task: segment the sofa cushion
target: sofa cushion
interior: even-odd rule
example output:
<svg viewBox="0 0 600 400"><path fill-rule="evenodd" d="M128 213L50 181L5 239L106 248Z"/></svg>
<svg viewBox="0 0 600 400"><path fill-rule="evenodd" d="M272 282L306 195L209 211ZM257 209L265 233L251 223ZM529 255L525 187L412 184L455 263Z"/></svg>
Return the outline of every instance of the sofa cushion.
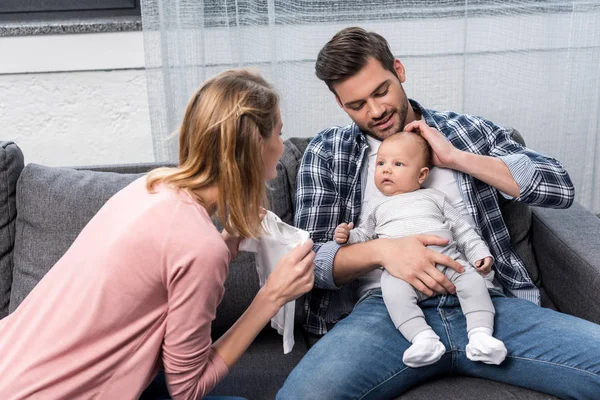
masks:
<svg viewBox="0 0 600 400"><path fill-rule="evenodd" d="M12 279L13 261L13 252L15 233L16 205L16 186L18 178L23 168L24 163L23 154L16 144L12 142L0 142L0 319L4 318L8 314Z"/></svg>
<svg viewBox="0 0 600 400"><path fill-rule="evenodd" d="M14 311L32 289L66 251L87 223L111 196L147 171L163 165L152 163L148 164L90 167L91 171L49 167L33 164L28 165L23 171L17 185L17 198L18 216L16 222L17 245L15 247L15 264L10 302L10 312ZM253 299L259 287L253 254L243 252L231 263L229 275L225 283L225 295L217 310L217 316L213 324L213 337L217 338L235 322L247 308ZM300 300L296 313L300 324L303 319L303 308Z"/></svg>
<svg viewBox="0 0 600 400"><path fill-rule="evenodd" d="M499 382L492 381L485 379L463 376L453 376L451 377L443 377L435 379L417 387L396 398L396 400L417 400L421 399L436 400L456 399L467 400L503 400L508 399L531 400L545 400L558 399L553 396Z"/></svg>
<svg viewBox="0 0 600 400"><path fill-rule="evenodd" d="M503 196L499 194L499 202L503 218L508 230L513 248L522 260L532 280L538 287L542 284L538 266L533 250L531 239L532 212L530 206L523 203L506 200ZM524 146L525 142L519 132L512 128L506 128L512 139Z"/></svg>
<svg viewBox="0 0 600 400"><path fill-rule="evenodd" d="M270 209L281 218L283 222L293 225L294 212L295 208L295 199L297 172L304 152L311 138L298 138L294 137L284 141L284 151L277 165L277 178L269 182L267 193Z"/></svg>
<svg viewBox="0 0 600 400"><path fill-rule="evenodd" d="M289 374L308 350L298 327L295 331L295 344L293 349L289 354L283 355L281 337L275 330L265 330L259 335L230 372L209 394L216 396L238 396L254 400L266 400L275 399L277 392L282 386Z"/></svg>
<svg viewBox="0 0 600 400"><path fill-rule="evenodd" d="M87 223L112 195L140 176L140 174L121 174L106 172L81 171L73 169L47 167L30 163L23 170L17 184L17 214L15 231L16 239L14 251L14 265L9 312L14 311L36 284L63 255Z"/></svg>

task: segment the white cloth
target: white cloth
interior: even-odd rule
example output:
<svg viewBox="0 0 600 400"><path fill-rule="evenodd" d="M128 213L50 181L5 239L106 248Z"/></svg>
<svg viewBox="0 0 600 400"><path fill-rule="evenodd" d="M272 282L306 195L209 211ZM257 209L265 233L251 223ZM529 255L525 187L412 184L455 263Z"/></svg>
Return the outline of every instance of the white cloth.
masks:
<svg viewBox="0 0 600 400"><path fill-rule="evenodd" d="M245 239L240 242L239 251L256 252L256 266L261 287L265 284L268 277L275 268L282 257L299 245L305 242L309 237L308 232L298 229L283 222L277 215L268 210L261 224L263 231L262 236L258 239ZM294 345L294 323L295 301L290 301L283 306L271 320L271 326L279 332L283 337L283 342L284 354L290 353Z"/></svg>

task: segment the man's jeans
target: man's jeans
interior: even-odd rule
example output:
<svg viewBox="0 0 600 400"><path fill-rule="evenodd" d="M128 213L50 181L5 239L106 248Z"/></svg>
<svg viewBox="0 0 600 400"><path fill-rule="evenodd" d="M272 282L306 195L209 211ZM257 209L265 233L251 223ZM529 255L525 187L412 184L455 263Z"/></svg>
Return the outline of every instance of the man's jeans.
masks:
<svg viewBox="0 0 600 400"><path fill-rule="evenodd" d="M394 327L383 301L380 289L374 289L361 298L350 315L341 321L327 334L313 346L288 377L277 398L282 400L295 399L379 399L392 398L419 384L438 376L451 374L477 377L508 383L561 397L581 400L600 398L600 326L584 320L537 306L525 300L506 297L491 293L496 312L494 336L505 343L508 353L506 360L499 366L470 361L465 355L465 347L468 341L465 321L457 297L449 295L431 298L420 303L428 323L439 336L447 351L437 363L416 369L406 367L402 361L403 354L410 344Z"/></svg>

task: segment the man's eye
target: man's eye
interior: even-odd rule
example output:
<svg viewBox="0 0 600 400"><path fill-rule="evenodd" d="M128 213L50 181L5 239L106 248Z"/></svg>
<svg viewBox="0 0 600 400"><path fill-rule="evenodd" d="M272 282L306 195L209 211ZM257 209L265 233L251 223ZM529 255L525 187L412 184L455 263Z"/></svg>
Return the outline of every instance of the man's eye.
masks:
<svg viewBox="0 0 600 400"><path fill-rule="evenodd" d="M361 104L358 106L350 107L351 110L357 111L363 108L363 104Z"/></svg>
<svg viewBox="0 0 600 400"><path fill-rule="evenodd" d="M376 96L379 97L385 96L388 92L388 91L387 87L386 90L382 92L378 93L376 93Z"/></svg>

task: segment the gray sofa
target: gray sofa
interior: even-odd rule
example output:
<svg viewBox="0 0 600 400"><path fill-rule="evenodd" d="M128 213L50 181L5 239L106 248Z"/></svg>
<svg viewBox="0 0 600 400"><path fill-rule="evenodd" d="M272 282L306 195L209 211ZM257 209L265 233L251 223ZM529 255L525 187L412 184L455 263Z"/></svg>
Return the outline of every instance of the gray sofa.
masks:
<svg viewBox="0 0 600 400"><path fill-rule="evenodd" d="M106 200L127 184L159 164L145 164L75 168L55 168L32 164L24 166L23 155L17 145L11 142L0 142L0 319L15 310L28 293L68 248L80 231ZM521 204L506 202L502 210L510 229L512 241L525 261L532 276L542 289L544 305L600 324L600 264L598 248L600 233L600 220L577 204L567 210L531 209ZM308 349L308 341L302 330L303 309L297 301L296 344L291 354L283 355L281 337L269 327L265 329L231 372L211 393L243 396L249 399L272 399L290 371ZM399 399L546 399L550 396L500 383L466 377L443 377L405 393ZM231 265L225 296L213 325L213 336L218 337L238 318L252 300L259 286L252 254L242 253ZM292 223L297 167L309 139L291 138L285 142L284 154L278 166L278 178L270 184L269 198L272 210L288 223Z"/></svg>

